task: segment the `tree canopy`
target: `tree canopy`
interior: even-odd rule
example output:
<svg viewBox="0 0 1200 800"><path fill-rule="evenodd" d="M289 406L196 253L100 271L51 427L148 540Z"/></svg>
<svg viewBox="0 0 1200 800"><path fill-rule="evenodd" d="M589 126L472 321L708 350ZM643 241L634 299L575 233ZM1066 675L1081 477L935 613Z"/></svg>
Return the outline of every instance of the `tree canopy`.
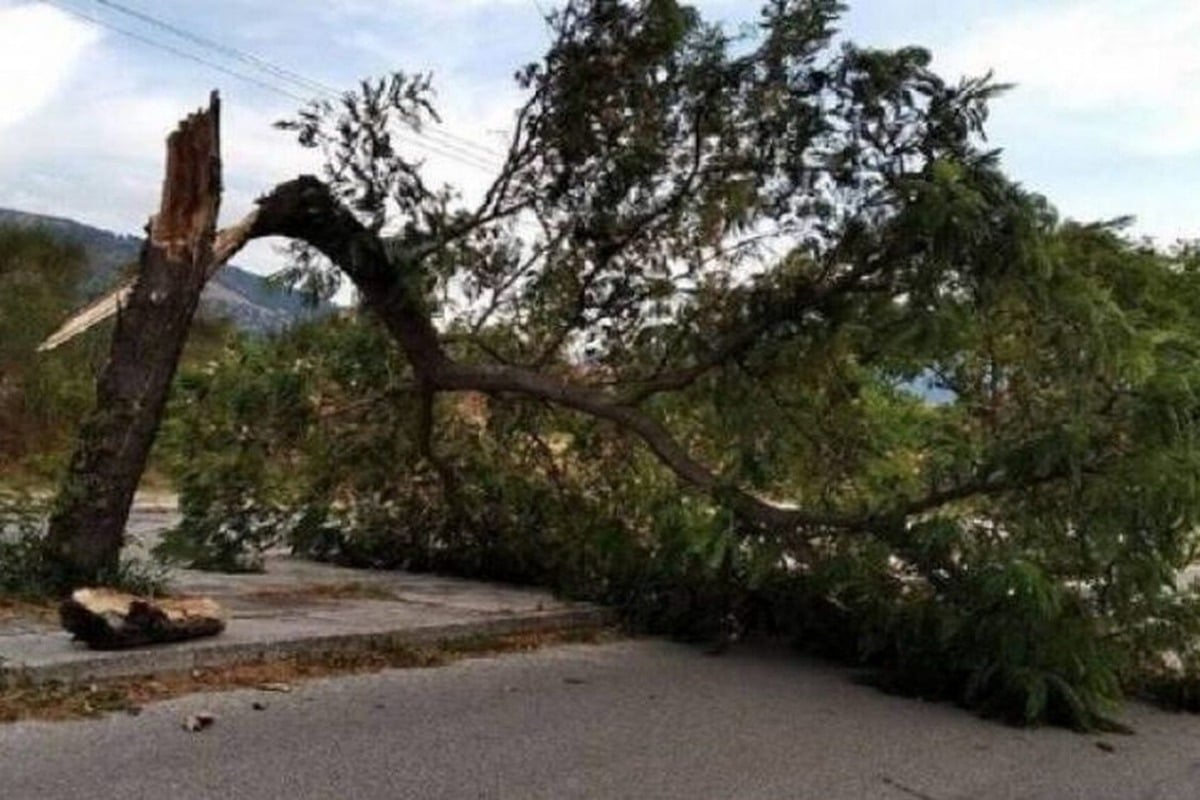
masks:
<svg viewBox="0 0 1200 800"><path fill-rule="evenodd" d="M1049 205L1003 176L997 153L982 146L988 99L1001 89L986 77L949 84L929 69L930 55L919 47L880 52L834 41L838 2L772 2L751 32L733 36L680 3L571 2L553 18L558 37L545 58L517 75L530 97L518 115L506 163L478 207L462 208L451 189L431 189L396 145L397 125L419 125L434 114L428 79L401 75L365 84L338 103L316 103L290 123L303 145L323 148L329 161L323 182L304 178L264 198L257 224L262 232L287 233L321 251L358 284L364 301L396 335L425 390L517 393L603 418L638 436L680 479L735 509L747 522L793 541L877 529L951 503L1075 477L1118 453L1109 431L1134 358L1146 369L1159 354L1133 342L1128 316L1095 265L1073 263L1081 249L1124 251L1112 229L1062 226ZM892 395L919 381L953 393L955 400L906 444L907 464L864 492L864 461L883 450L874 431L862 430L842 458L803 434L834 422L839 439L863 424L868 376ZM668 420L666 394L678 394L707 419L695 445ZM783 425L797 436L772 435Z"/></svg>

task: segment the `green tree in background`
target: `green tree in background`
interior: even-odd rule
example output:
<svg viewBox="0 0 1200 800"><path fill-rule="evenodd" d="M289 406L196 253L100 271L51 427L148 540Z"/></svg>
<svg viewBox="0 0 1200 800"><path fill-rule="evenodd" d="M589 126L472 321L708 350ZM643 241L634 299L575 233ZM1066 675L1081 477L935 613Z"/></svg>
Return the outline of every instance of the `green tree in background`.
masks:
<svg viewBox="0 0 1200 800"><path fill-rule="evenodd" d="M95 377L107 353L108 326L97 329L63 347L49 352L38 352L38 345L79 305L89 276L86 253L77 245L65 242L51 231L29 226L0 225L0 480L45 485L65 465L74 432L93 402ZM201 317L192 329L183 359L185 363L207 362L220 356L229 341L237 335L229 321Z"/></svg>
<svg viewBox="0 0 1200 800"><path fill-rule="evenodd" d="M79 301L79 286L86 275L86 260L80 248L58 242L51 234L34 228L0 225L0 473L21 467L44 479L54 469L76 426L91 402L95 364L102 355L95 346L96 337L91 337L62 352L40 355L36 349L45 336L55 329Z"/></svg>

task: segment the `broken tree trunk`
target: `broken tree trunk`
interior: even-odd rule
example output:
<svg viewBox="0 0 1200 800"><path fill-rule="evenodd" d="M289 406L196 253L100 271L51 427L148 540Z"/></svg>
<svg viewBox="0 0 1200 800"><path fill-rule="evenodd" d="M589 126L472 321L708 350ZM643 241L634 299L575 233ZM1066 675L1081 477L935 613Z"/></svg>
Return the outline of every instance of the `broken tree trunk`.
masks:
<svg viewBox="0 0 1200 800"><path fill-rule="evenodd" d="M64 587L94 583L115 572L130 507L159 424L171 382L213 259L214 236L221 191L219 144L219 99L213 92L208 109L190 115L168 139L166 171L159 211L150 221L135 280L118 312L108 361L97 382L95 408L82 427L51 518L48 538L52 555L61 567Z"/></svg>
<svg viewBox="0 0 1200 800"><path fill-rule="evenodd" d="M218 634L226 627L220 605L211 599L202 597L167 599L149 599L110 590L89 588L77 590L60 605L60 619L64 628L93 649L120 649L150 644L179 641Z"/></svg>

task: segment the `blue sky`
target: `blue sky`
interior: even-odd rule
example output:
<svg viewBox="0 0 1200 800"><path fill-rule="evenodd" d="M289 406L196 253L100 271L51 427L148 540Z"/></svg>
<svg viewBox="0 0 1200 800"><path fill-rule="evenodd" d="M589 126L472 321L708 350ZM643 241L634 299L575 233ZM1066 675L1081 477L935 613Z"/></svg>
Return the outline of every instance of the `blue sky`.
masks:
<svg viewBox="0 0 1200 800"><path fill-rule="evenodd" d="M993 106L990 142L1003 149L1009 174L1050 198L1066 216L1087 219L1136 214L1136 231L1166 241L1200 236L1200 6L1193 0L862 0L853 3L841 26L846 36L867 46L922 44L935 52L935 67L950 77L993 69L999 79L1019 85ZM186 111L201 104L212 87L224 95L225 219L240 217L255 196L275 183L318 165L269 124L296 108L296 101L69 15L62 6L268 80L245 64L203 50L91 0L0 0L0 205L71 217L121 232L137 232L157 202L164 135ZM538 56L548 39L537 7L550 8L553 0L293 0L286 4L252 0L119 0L123 4L338 88L395 69L433 71L447 133L498 148L520 97L510 76L518 66ZM433 175L473 191L488 180L486 170L427 153ZM707 15L734 23L752 20L757 4L751 0L707 0L697 3ZM269 247L259 246L241 259L264 269L277 262Z"/></svg>

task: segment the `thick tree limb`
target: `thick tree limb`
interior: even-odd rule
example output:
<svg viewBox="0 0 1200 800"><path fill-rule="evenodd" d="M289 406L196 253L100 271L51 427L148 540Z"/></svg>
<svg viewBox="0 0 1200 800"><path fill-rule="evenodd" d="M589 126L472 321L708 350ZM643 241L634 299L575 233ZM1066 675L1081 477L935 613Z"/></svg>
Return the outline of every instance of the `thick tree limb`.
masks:
<svg viewBox="0 0 1200 800"><path fill-rule="evenodd" d="M612 422L640 437L662 462L687 483L709 494L730 496L734 505L746 518L765 527L776 528L805 522L803 517L743 491L724 486L719 476L692 457L652 416L619 401L607 391L571 385L555 377L516 366L459 364L447 357L418 292L419 277L414 266L390 262L380 240L339 203L319 180L306 176L279 186L260 201L259 212L251 227L250 236L284 235L308 242L341 268L357 286L368 308L376 314L401 345L420 381L434 391L479 391L487 393L513 393L544 400Z"/></svg>
<svg viewBox="0 0 1200 800"><path fill-rule="evenodd" d="M381 241L334 198L325 185L309 175L281 185L260 200L258 212L245 231L249 238L279 234L301 240L318 249L354 281L368 308L377 315L405 352L420 382L431 391L507 393L538 399L609 421L640 438L656 457L684 482L730 506L746 521L785 537L794 546L802 548L807 537L832 533L869 531L875 526L927 512L949 503L1021 489L1008 480L974 480L906 501L893 508L844 513L812 511L772 502L725 482L718 474L694 458L662 424L635 404L654 392L679 388L749 347L770 327L839 293L861 286L867 272L852 269L836 280L798 285L796 291L741 330L734 332L707 358L676 373L664 374L625 397L603 388L576 385L536 370L508 364L466 364L453 361L445 351L422 300L418 264L391 262Z"/></svg>
<svg viewBox="0 0 1200 800"><path fill-rule="evenodd" d="M367 308L376 314L401 345L419 378L429 381L448 362L420 291L420 276L415 266L393 266L383 242L334 197L325 184L313 176L304 176L280 185L259 201L259 208L248 232L249 238L278 235L301 240L318 250L340 268L356 284Z"/></svg>

